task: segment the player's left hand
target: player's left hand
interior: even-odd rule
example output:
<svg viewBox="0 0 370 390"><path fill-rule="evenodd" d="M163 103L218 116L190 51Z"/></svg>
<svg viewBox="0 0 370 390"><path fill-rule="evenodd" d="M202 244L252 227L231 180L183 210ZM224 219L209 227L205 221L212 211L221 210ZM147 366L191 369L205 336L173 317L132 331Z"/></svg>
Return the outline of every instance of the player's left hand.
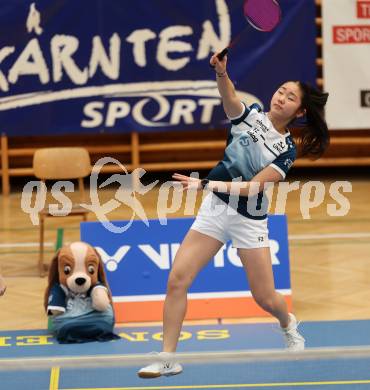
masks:
<svg viewBox="0 0 370 390"><path fill-rule="evenodd" d="M196 178L183 175L176 173L172 175L172 178L178 182L180 182L183 187L183 189L195 189L197 190L202 188L201 185L201 180Z"/></svg>

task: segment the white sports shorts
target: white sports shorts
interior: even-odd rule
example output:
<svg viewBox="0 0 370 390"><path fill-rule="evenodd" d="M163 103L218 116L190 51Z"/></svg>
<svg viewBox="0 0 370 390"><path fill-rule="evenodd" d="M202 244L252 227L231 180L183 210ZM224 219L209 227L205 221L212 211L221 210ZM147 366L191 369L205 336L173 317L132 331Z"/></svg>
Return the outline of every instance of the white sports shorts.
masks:
<svg viewBox="0 0 370 390"><path fill-rule="evenodd" d="M268 231L267 224L267 218L262 220L257 220L248 218L238 213L210 191L203 200L195 221L191 227L192 229L216 239L225 244L228 240L232 240L232 247L237 248L252 249L256 248L269 247Z"/></svg>

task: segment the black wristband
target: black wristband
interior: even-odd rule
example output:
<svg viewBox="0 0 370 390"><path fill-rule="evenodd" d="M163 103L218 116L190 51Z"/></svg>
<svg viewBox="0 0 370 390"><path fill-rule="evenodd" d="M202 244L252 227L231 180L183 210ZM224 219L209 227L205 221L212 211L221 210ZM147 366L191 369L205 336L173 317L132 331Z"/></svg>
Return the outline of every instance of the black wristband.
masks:
<svg viewBox="0 0 370 390"><path fill-rule="evenodd" d="M201 187L204 189L208 184L209 183L209 179L205 179L207 178L201 180Z"/></svg>
<svg viewBox="0 0 370 390"><path fill-rule="evenodd" d="M220 73L218 72L216 72L217 77L222 78L220 77L224 77L227 73L226 69L225 71Z"/></svg>

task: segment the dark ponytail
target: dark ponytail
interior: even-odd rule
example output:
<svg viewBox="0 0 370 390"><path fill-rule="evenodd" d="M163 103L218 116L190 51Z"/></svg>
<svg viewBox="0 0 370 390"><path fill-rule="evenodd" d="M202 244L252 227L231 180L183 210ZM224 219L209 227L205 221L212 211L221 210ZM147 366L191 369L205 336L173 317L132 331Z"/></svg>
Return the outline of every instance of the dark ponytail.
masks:
<svg viewBox="0 0 370 390"><path fill-rule="evenodd" d="M329 94L320 91L303 82L297 82L302 92L302 109L306 109L305 121L300 138L301 156L310 156L315 158L319 158L329 146L330 138L327 124L324 117L324 107L327 101Z"/></svg>

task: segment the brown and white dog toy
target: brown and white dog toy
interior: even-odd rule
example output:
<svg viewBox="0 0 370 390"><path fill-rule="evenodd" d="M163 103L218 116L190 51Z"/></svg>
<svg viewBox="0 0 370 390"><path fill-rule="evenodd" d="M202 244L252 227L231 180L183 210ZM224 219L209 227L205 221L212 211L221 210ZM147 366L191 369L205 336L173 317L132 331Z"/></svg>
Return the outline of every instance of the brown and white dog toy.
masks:
<svg viewBox="0 0 370 390"><path fill-rule="evenodd" d="M49 272L48 285L45 292L44 306L47 313L51 318L52 325L57 337L58 341L65 343L72 342L82 342L96 340L110 340L118 337L113 334L114 318L111 293L107 281L102 260L100 256L94 248L85 242L74 242L61 248L56 254L52 260Z"/></svg>

